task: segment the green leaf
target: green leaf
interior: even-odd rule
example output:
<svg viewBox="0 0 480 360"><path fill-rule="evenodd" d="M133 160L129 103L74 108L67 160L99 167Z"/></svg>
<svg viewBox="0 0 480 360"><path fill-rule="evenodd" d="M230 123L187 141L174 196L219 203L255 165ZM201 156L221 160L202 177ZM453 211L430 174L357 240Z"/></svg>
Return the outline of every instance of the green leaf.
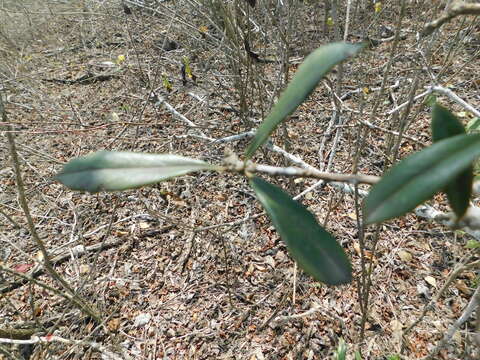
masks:
<svg viewBox="0 0 480 360"><path fill-rule="evenodd" d="M473 167L469 166L466 170L462 172L457 176L444 188L450 205L458 218L461 218L465 213L469 205L469 202L472 191L473 177ZM432 137L434 142L436 142L456 135L465 134L465 130L462 124L450 111L438 104L435 104L432 112Z"/></svg>
<svg viewBox="0 0 480 360"><path fill-rule="evenodd" d="M429 199L437 192L441 190L459 174L470 166L473 160L480 155L480 133L470 135L458 135L448 139L442 140L423 150L406 158L391 169L382 177L381 181L372 188L364 204L364 216L367 224L379 222L402 215L412 210L418 205Z"/></svg>
<svg viewBox="0 0 480 360"><path fill-rule="evenodd" d="M313 52L307 57L299 68L286 90L282 93L277 103L263 122L258 129L252 141L246 150L245 155L247 159L251 157L258 148L263 145L268 138L278 125L281 122L295 110L309 95L314 89L323 76L333 68L337 64L356 54L364 47L364 44L350 44L339 42L326 45L319 48Z"/></svg>
<svg viewBox="0 0 480 360"><path fill-rule="evenodd" d="M477 131L476 132L480 131L480 119L479 117L475 117L469 121L466 127L468 133Z"/></svg>
<svg viewBox="0 0 480 360"><path fill-rule="evenodd" d="M432 121L431 125L432 129L432 136L433 142L437 142L446 138L451 137L456 135L465 134L465 130L463 126L459 120L448 110L444 107L437 103L433 106L432 117Z"/></svg>
<svg viewBox="0 0 480 360"><path fill-rule="evenodd" d="M339 342L336 352L336 360L344 360L346 359L347 347L345 342L343 338L341 338L340 337Z"/></svg>
<svg viewBox="0 0 480 360"><path fill-rule="evenodd" d="M73 190L87 191L93 193L101 191L117 191L140 187L145 185L159 182L174 177L201 170L219 170L218 166L212 165L199 160L168 154L147 154L128 152L118 152L101 151L72 160L63 167L62 171L57 174L54 178Z"/></svg>
<svg viewBox="0 0 480 360"><path fill-rule="evenodd" d="M387 360L401 360L400 355L394 354L396 355L391 355L387 356Z"/></svg>
<svg viewBox="0 0 480 360"><path fill-rule="evenodd" d="M468 240L465 246L468 249L476 249L480 248L480 242L475 240L471 240L473 239L469 240Z"/></svg>
<svg viewBox="0 0 480 360"><path fill-rule="evenodd" d="M355 352L355 360L362 360L360 352L358 350L356 351Z"/></svg>
<svg viewBox="0 0 480 360"><path fill-rule="evenodd" d="M257 177L252 177L249 182L259 200L263 205L282 239L286 244L290 254L302 269L317 280L332 285L344 284L351 281L351 265L344 251L334 238L318 224L314 216L301 204L293 199L281 189Z"/></svg>
<svg viewBox="0 0 480 360"><path fill-rule="evenodd" d="M433 107L436 103L436 98L435 94L428 94L423 103L427 106L429 107Z"/></svg>

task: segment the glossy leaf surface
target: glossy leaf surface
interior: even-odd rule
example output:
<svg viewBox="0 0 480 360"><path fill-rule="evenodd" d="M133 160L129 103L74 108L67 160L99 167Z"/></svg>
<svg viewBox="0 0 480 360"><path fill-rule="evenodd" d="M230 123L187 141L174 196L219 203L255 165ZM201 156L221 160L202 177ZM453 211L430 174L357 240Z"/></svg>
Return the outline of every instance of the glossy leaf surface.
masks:
<svg viewBox="0 0 480 360"><path fill-rule="evenodd" d="M250 185L254 190L259 200L265 209L282 239L286 244L290 254L304 271L319 281L332 285L344 284L351 281L351 265L343 249L332 236L320 226L313 215L301 204L293 199L281 189L257 177L253 177L250 181Z"/></svg>
<svg viewBox="0 0 480 360"><path fill-rule="evenodd" d="M101 191L117 191L140 187L199 170L214 170L218 167L199 160L168 154L147 154L128 152L100 151L89 155L71 160L54 178L71 189L85 191L93 193Z"/></svg>
<svg viewBox="0 0 480 360"><path fill-rule="evenodd" d="M404 214L412 210L418 205L432 197L436 192L440 191L457 176L468 168L476 157L480 156L480 134L472 135L459 135L440 141L425 149L408 157L389 170L382 178L380 182L373 186L364 204L364 216L367 224L384 221Z"/></svg>
<svg viewBox="0 0 480 360"><path fill-rule="evenodd" d="M453 179L444 189L451 207L459 219L465 214L465 213L469 205L469 202L472 191L473 175L473 167L470 166ZM433 107L432 116L432 137L434 142L436 142L456 135L465 134L465 129L459 120L448 110L439 104L435 104Z"/></svg>
<svg viewBox="0 0 480 360"><path fill-rule="evenodd" d="M245 155L247 159L251 157L258 148L263 145L268 138L278 125L281 122L295 110L308 96L315 88L324 75L331 70L334 66L359 52L365 46L362 44L351 44L340 42L322 46L310 54L304 61L298 69L292 80L285 91L281 95L278 101L274 106L269 114L259 127L252 141L246 150Z"/></svg>

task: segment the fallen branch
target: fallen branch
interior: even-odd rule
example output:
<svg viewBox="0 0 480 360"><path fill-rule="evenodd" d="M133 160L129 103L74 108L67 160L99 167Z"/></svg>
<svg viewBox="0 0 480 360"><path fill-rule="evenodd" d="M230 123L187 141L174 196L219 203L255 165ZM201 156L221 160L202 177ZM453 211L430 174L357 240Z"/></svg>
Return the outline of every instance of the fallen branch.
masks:
<svg viewBox="0 0 480 360"><path fill-rule="evenodd" d="M452 282L463 272L474 267L478 267L480 265L480 261L477 261L470 263L467 262L472 258L468 256L466 261L452 270L441 289L437 293L434 297L429 300L427 304L425 304L421 314L403 333L402 337L403 341L402 346L404 347L406 344L406 336L422 321L429 310L432 310L443 295Z"/></svg>
<svg viewBox="0 0 480 360"><path fill-rule="evenodd" d="M346 328L345 327L344 321L339 317L331 313L324 310L324 306L317 305L302 313L285 316L279 316L274 318L271 322L270 327L274 329L279 327L288 322L296 320L315 314L316 312L320 312L323 316L333 319L331 320L336 320L341 324L342 328Z"/></svg>
<svg viewBox="0 0 480 360"><path fill-rule="evenodd" d="M475 108L462 99L452 91L449 89L438 85L436 86L429 86L426 91L414 97L413 102L428 95L434 92L436 92L446 96L463 107L465 109L469 111L475 115L475 116L480 117L480 111ZM387 115L391 115L396 112L406 107L409 103L408 101L401 104L395 108L387 112Z"/></svg>
<svg viewBox="0 0 480 360"><path fill-rule="evenodd" d="M54 257L51 260L51 264L58 265L63 263L71 258L73 252L75 256L80 257L88 253L96 252L106 250L120 245L124 243L126 239L120 238L114 240L96 244L89 246L85 247L81 245L75 247L69 251ZM25 274L29 277L12 283L7 286L0 288L0 294L4 294L12 291L20 287L29 282L29 278L36 278L44 274L45 274L45 269L38 267L29 274ZM163 233L169 230L175 226L173 225L166 225L157 232Z"/></svg>
<svg viewBox="0 0 480 360"><path fill-rule="evenodd" d="M29 339L35 334L42 332L44 330L41 328L37 328L33 327L31 328L24 328L20 329L10 328L0 328L0 342L3 342L1 341L7 339L14 340L25 340Z"/></svg>
<svg viewBox="0 0 480 360"><path fill-rule="evenodd" d="M436 358L437 354L448 344L455 333L470 317L474 311L480 304L480 287L477 288L471 299L469 303L462 314L450 327L447 332L444 336L431 352L428 356L425 357L421 360L430 360Z"/></svg>
<svg viewBox="0 0 480 360"><path fill-rule="evenodd" d="M255 135L256 131L252 130L247 132L246 132L235 135L230 136L222 138L217 139L212 141L214 144L230 142L240 140L246 138L252 137Z"/></svg>
<svg viewBox="0 0 480 360"><path fill-rule="evenodd" d="M78 78L73 80L65 79L58 79L54 78L50 79L45 78L41 79L42 81L69 85L78 84L86 85L91 84L97 82L101 82L110 80L118 75L117 73L107 74L99 74L99 75L88 73Z"/></svg>
<svg viewBox="0 0 480 360"><path fill-rule="evenodd" d="M468 210L459 222L454 213L443 213L427 205L420 205L415 210L416 215L436 222L453 229L461 229L476 239L480 241L480 208L472 206Z"/></svg>
<svg viewBox="0 0 480 360"><path fill-rule="evenodd" d="M44 337L34 336L30 339L20 340L8 339L0 338L0 343L15 344L21 345L36 344L42 343L45 344L55 342L71 345L88 347L102 354L102 359L115 360L123 360L131 357L123 355L123 357L108 350L102 345L98 343L94 342L90 342L78 340L73 340L62 338L58 336L49 335Z"/></svg>
<svg viewBox="0 0 480 360"><path fill-rule="evenodd" d="M480 117L480 111L475 108L462 99L452 91L450 89L442 87L443 86L432 86L431 89L434 93L435 92L445 95L460 105L465 109L469 111L475 115L475 116Z"/></svg>
<svg viewBox="0 0 480 360"><path fill-rule="evenodd" d="M198 126L191 121L182 114L180 113L170 104L161 96L153 91L152 91L150 95L150 100L154 102L155 106L159 107L163 104L169 112L192 128L196 129L199 138L210 141L216 140L207 136L200 130L198 130Z"/></svg>

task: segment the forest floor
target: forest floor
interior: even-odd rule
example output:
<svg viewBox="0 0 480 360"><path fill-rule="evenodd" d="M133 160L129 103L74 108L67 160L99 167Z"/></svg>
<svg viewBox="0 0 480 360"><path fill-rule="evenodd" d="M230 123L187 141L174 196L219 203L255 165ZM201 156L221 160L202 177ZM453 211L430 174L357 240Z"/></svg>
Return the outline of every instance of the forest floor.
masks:
<svg viewBox="0 0 480 360"><path fill-rule="evenodd" d="M320 284L296 269L276 231L262 209L244 178L230 174L206 173L188 175L140 189L114 193L87 194L69 190L52 178L68 160L100 149L179 154L220 164L227 149L242 154L250 138L222 143L209 141L252 130L268 113L284 75L290 78L307 52L334 39L334 28L323 28L323 2L296 2L287 75L282 65L271 19L260 14L270 2L257 1L257 11L241 1L231 2L251 16L259 30L250 47L268 61L255 63L240 48L230 50L195 1L172 0L157 4L154 11L146 12L132 6L125 10L120 3L95 1L0 3L0 87L6 106L7 124L14 135L29 207L37 232L54 261L56 270L80 295L102 314L103 324L96 324L66 299L38 284L20 282L23 275L33 274L43 284L62 290L61 286L35 264L41 259L20 204L6 132L2 132L0 167L0 281L0 359L109 359L108 351L121 359L332 359L342 338L348 347L347 359L353 359L355 349L366 359L421 359L428 355L463 312L480 280L476 269L465 270L437 297L449 274L460 263L479 259L465 246L472 236L411 214L365 230L365 260L373 265L368 314L362 336L359 291L362 267L357 218L361 200L328 184L309 192L301 200L344 247L353 264L354 282L336 288ZM333 150L331 173L351 173L354 160L359 154L358 173L380 176L391 164L391 150L398 138L403 112L388 113L407 100L413 83L417 81L416 96L428 86L440 84L480 110L479 20L472 17L454 20L421 44L415 34L439 13L414 1L408 3L397 51L391 55L393 41L385 41L366 50L343 66L341 123L330 124L334 108L330 86L340 74L336 69L273 137L274 143L319 169L324 169ZM399 148L399 159L430 144L430 111L421 98L413 103ZM393 37L401 1L392 1L378 15L355 13L347 40L355 42L367 22L372 39ZM476 316L465 323L435 358L442 359L479 359L480 354L474 339ZM33 346L5 344L5 329L35 329L34 334L63 337ZM295 196L315 183L315 179L269 179ZM265 149L255 156L254 162L280 166L293 165L280 154ZM466 124L474 117L447 97L437 97ZM438 211L449 211L443 194L427 202ZM388 62L387 90L372 113ZM187 57L194 77L182 82L181 67ZM432 306L409 334L403 334L431 301ZM430 55L421 51L430 40ZM88 250L82 254L75 251L81 245ZM364 136L364 147L357 143Z"/></svg>

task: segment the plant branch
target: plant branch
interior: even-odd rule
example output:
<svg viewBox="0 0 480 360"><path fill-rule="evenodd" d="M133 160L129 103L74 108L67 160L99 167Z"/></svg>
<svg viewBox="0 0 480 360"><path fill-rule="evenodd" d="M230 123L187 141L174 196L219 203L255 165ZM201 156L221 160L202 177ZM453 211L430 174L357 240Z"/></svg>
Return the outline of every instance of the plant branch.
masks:
<svg viewBox="0 0 480 360"><path fill-rule="evenodd" d="M475 108L462 99L452 91L450 89L440 86L432 86L431 89L434 92L436 92L444 95L448 97L460 105L465 109L469 111L475 115L475 116L480 117L480 111Z"/></svg>
<svg viewBox="0 0 480 360"><path fill-rule="evenodd" d="M371 185L377 183L380 179L380 177L360 174L338 174L319 171L310 165L309 168L287 167L279 167L267 165L256 164L250 161L244 162L239 160L235 154L229 154L224 160L227 170L227 171L244 173L263 173L275 176L280 175L291 177L299 177L316 178L321 179L327 182L346 182L354 184L362 183Z"/></svg>
<svg viewBox="0 0 480 360"><path fill-rule="evenodd" d="M373 185L379 181L381 177L359 174L342 174L323 172L317 170L292 167L277 167L273 166L248 163L247 167L245 170L250 173L265 173L273 176L280 175L291 177L299 177L316 178L321 179L327 182L345 182L355 184L361 183Z"/></svg>
<svg viewBox="0 0 480 360"><path fill-rule="evenodd" d="M436 29L440 27L447 22L460 15L480 15L480 4L472 3L456 2L449 8L445 14L431 22L426 24L421 34L422 38L431 35Z"/></svg>

